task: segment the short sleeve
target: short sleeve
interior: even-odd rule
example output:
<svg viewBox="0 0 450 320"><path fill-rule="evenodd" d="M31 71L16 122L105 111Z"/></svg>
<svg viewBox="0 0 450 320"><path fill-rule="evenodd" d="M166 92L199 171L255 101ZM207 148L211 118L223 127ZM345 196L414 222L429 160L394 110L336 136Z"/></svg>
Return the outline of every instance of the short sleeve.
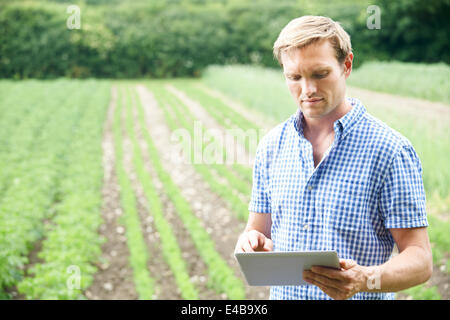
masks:
<svg viewBox="0 0 450 320"><path fill-rule="evenodd" d="M412 146L403 146L394 158L385 176L379 199L379 207L386 228L406 228L423 227L428 226L426 211L426 200L422 177L422 169L420 160Z"/></svg>
<svg viewBox="0 0 450 320"><path fill-rule="evenodd" d="M248 209L252 212L261 213L271 213L271 206L270 195L268 189L268 178L267 155L266 145L263 138L258 146L255 157L253 169L253 182L251 198Z"/></svg>

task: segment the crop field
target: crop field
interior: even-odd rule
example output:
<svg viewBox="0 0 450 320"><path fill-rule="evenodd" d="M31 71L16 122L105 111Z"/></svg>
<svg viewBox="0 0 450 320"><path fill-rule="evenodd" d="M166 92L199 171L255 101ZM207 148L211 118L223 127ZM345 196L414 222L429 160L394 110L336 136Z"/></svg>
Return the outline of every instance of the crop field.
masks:
<svg viewBox="0 0 450 320"><path fill-rule="evenodd" d="M252 162L257 142L269 129L296 111L284 84L273 71L238 67L212 67L201 79L147 80L96 80L0 81L0 299L268 299L269 288L247 286L233 255L236 240L245 227L252 185ZM434 275L426 284L399 293L397 298L449 299L450 269L449 209L450 108L445 101L435 102L350 87L347 94L360 98L370 112L412 140L422 162L428 204L429 233L433 248ZM240 90L236 85L235 78L240 78Z"/></svg>

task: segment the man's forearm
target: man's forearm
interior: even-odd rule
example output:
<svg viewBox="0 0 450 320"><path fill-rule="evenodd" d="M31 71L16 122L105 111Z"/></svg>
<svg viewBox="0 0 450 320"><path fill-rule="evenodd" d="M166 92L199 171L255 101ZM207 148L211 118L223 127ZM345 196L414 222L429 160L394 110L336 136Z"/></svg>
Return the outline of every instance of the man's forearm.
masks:
<svg viewBox="0 0 450 320"><path fill-rule="evenodd" d="M420 284L425 282L431 277L432 271L432 262L431 253L421 247L415 246L410 246L399 254L388 261L383 265L371 267L366 267L365 273L366 279L365 287L360 291L371 292L397 292Z"/></svg>

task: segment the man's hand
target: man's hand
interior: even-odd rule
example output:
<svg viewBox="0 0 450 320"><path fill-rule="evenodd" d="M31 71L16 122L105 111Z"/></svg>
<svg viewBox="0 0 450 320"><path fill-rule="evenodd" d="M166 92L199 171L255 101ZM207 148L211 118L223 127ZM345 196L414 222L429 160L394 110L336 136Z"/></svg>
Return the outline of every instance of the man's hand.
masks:
<svg viewBox="0 0 450 320"><path fill-rule="evenodd" d="M305 281L318 287L325 293L332 298L338 300L342 300L347 299L366 288L367 280L367 272L366 267L358 265L355 261L351 260L340 259L340 270L338 270L331 268L317 266L313 266L310 271L304 271L303 278Z"/></svg>
<svg viewBox="0 0 450 320"><path fill-rule="evenodd" d="M273 251L273 244L272 240L268 238L262 233L256 230L252 230L244 232L239 238L234 252L244 252L265 251Z"/></svg>

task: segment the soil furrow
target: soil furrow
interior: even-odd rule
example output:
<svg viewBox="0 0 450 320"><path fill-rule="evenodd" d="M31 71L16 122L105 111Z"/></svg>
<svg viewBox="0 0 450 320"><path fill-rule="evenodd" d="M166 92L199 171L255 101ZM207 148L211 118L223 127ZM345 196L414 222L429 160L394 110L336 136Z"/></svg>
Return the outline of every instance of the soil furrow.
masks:
<svg viewBox="0 0 450 320"><path fill-rule="evenodd" d="M199 299L218 299L218 294L207 286L207 276L208 272L207 267L199 255L192 240L188 232L179 218L178 218L175 207L165 192L162 182L160 181L156 172L152 166L147 151L147 145L142 133L142 129L139 123L136 107L133 111L135 129L137 134L137 138L143 155L144 165L147 172L151 178L158 193L158 195L163 205L164 214L166 219L172 227L172 229L177 239L178 244L182 252L182 256L187 265L189 274L193 283L198 290L199 294Z"/></svg>
<svg viewBox="0 0 450 320"><path fill-rule="evenodd" d="M235 244L239 235L244 229L245 223L237 219L234 214L228 208L227 204L211 190L201 177L194 169L192 165L188 163L173 162L170 155L173 154L175 146L170 140L171 133L166 123L162 110L154 98L153 94L143 86L139 85L137 89L143 106L146 124L149 132L156 147L159 151L164 168L170 175L175 184L179 186L183 196L190 204L197 217L202 220L205 228L215 243L218 252L234 270L236 275L245 282L238 265L234 257L234 250ZM247 299L263 299L268 298L268 287L254 287L246 286Z"/></svg>
<svg viewBox="0 0 450 320"><path fill-rule="evenodd" d="M169 266L166 262L161 251L160 235L154 223L154 219L149 209L148 203L142 185L137 176L133 162L133 144L125 129L126 125L125 120L126 108L125 106L121 115L124 158L124 167L133 189L136 197L137 210L140 218L141 230L145 240L149 256L148 267L150 274L155 280L155 294L154 299L166 300L175 299L182 299L179 288L176 283L172 272Z"/></svg>
<svg viewBox="0 0 450 320"><path fill-rule="evenodd" d="M112 89L112 98L107 115L107 120L104 127L103 145L103 157L104 177L102 193L103 197L103 201L101 212L104 222L99 231L100 235L106 238L106 242L102 246L101 263L97 264L98 270L94 275L93 283L84 293L88 299L103 300L118 299L129 300L133 300L138 298L133 280L133 273L129 263L129 251L127 245L127 240L124 234L124 227L118 223L119 216L122 214L122 210L120 200L120 188L118 184L115 168L115 156L114 141L112 127L117 98L117 90L114 86Z"/></svg>

